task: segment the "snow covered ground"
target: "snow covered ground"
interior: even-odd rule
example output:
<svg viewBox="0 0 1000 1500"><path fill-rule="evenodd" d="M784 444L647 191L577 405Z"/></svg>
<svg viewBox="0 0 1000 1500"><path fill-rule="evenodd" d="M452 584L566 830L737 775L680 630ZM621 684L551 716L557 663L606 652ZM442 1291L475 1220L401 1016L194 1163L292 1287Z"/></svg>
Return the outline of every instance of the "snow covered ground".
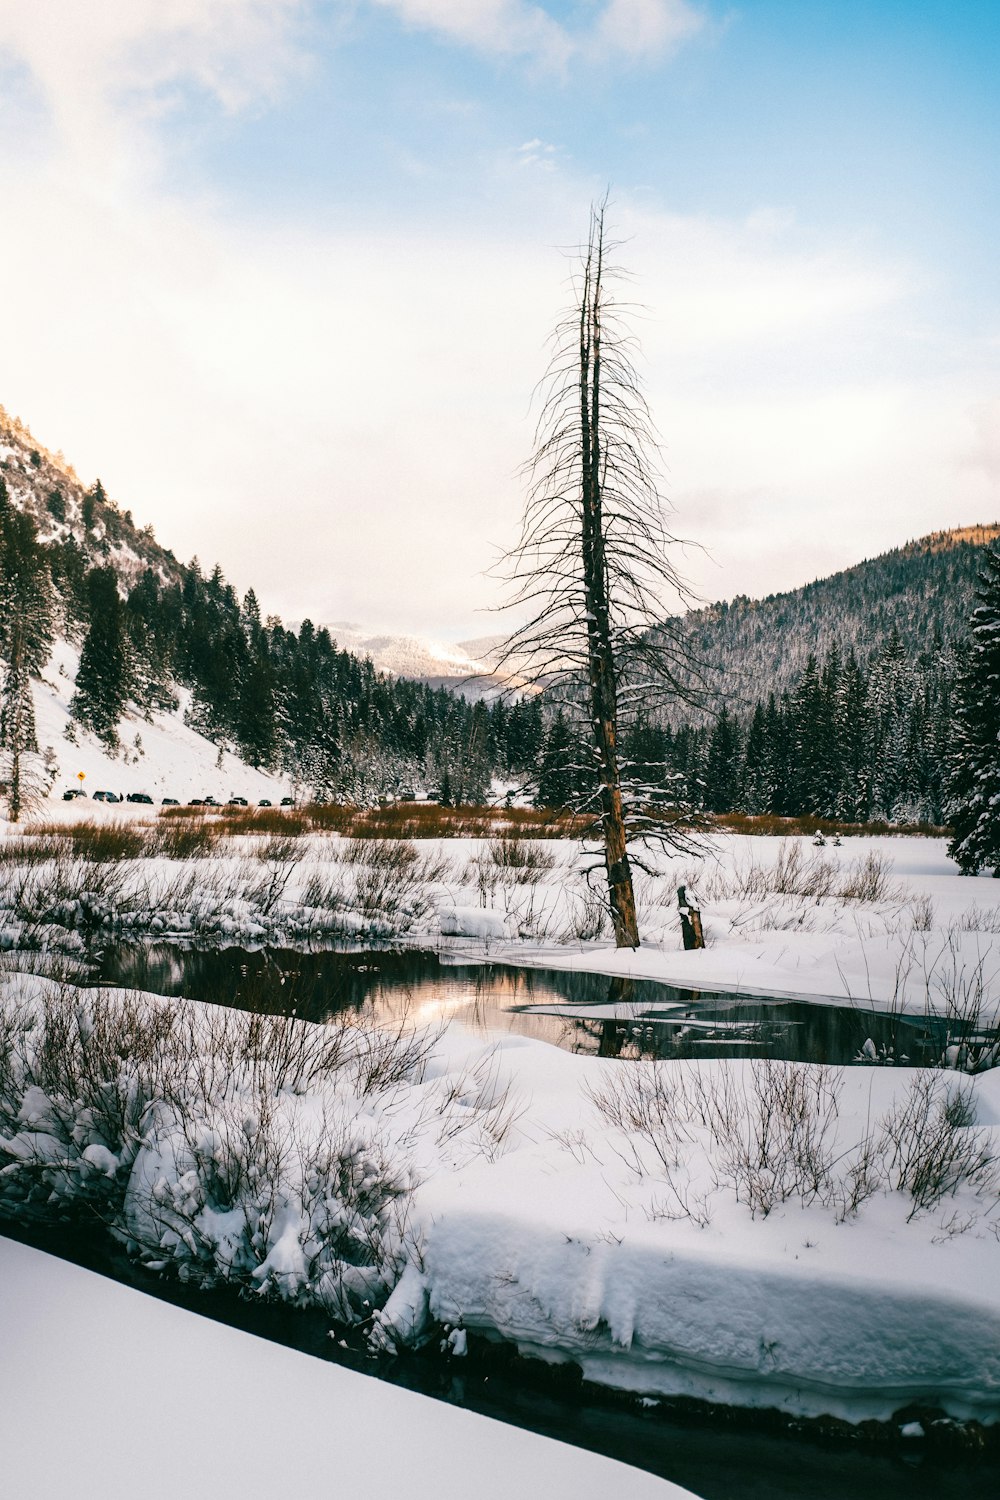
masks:
<svg viewBox="0 0 1000 1500"><path fill-rule="evenodd" d="M638 1470L385 1384L201 1318L7 1239L0 1238L0 1469L3 1494L23 1500L175 1500L179 1497L369 1496L376 1500L405 1495L412 1500L510 1500L511 1496L541 1494L553 1500L605 1500L610 1493L636 1500L683 1500L689 1492Z"/></svg>
<svg viewBox="0 0 1000 1500"><path fill-rule="evenodd" d="M119 866L114 900L101 898L111 930L214 941L261 943L364 935L439 943L465 954L510 963L664 980L689 989L852 1001L885 1009L946 1014L979 1006L985 1020L1000 1007L1000 883L988 877L961 878L941 838L852 838L816 849L809 840L713 835L700 858L660 858L657 876L636 875L642 947L615 951L599 896L582 873L580 847L567 841L457 839L420 841L401 857L393 841L356 841L319 833L284 841L239 830L196 857L176 858L157 844L155 808L59 801L46 804L38 815L49 822L147 825L151 847ZM58 923L33 936L0 880L0 924L7 925L6 946L79 946L75 931L59 934ZM682 948L675 890L682 882L702 908L707 948L686 953ZM22 832L0 824L0 852L14 862L17 840L31 834L30 823ZM73 928L73 892L63 893L64 925ZM88 870L80 867L75 876L84 894ZM44 866L33 879L44 885Z"/></svg>
<svg viewBox="0 0 1000 1500"><path fill-rule="evenodd" d="M860 1420L928 1406L964 1419L1000 1420L1000 1073L882 1067L841 1069L727 1060L654 1063L574 1056L520 1036L491 1037L453 1023L396 1067L381 1042L355 1027L330 1065L300 1067L332 1033L300 1022L295 1045L241 1033L232 1012L132 999L125 1040L112 1048L121 1109L85 1092L79 1076L110 1082L106 1061L61 1085L16 1071L0 1148L0 1193L35 1207L106 1196L146 1263L231 1279L367 1321L377 1345L398 1348L427 1334L432 1320L514 1340L526 1354L579 1363L589 1377L615 1387ZM996 1011L1000 887L992 880L959 878L938 840L848 840L840 847L719 837L701 866L681 860L639 886L645 947L623 955L594 935L598 917L569 844L516 851L470 840L426 846L391 877L392 853L312 834L278 857L265 935L297 920L321 888L340 915L425 939L512 962L661 977L686 985L842 997L913 1010L938 1009L979 1039L943 1058L963 1069L988 1063ZM1 994L13 1028L8 1052L28 1057L47 1026L70 1014L81 1044L117 1033L85 994L24 972L7 974ZM185 867L215 884L238 932L254 915L247 836ZM700 897L709 945L702 953L681 950L674 893L682 879ZM133 1036L161 1035L159 1016L173 1016L159 1075ZM169 1106L147 1108L156 1076L175 1081ZM64 923L48 923L45 942L75 936L72 902ZM13 969L44 968L44 957L10 956ZM160 856L147 862L164 879L177 876Z"/></svg>

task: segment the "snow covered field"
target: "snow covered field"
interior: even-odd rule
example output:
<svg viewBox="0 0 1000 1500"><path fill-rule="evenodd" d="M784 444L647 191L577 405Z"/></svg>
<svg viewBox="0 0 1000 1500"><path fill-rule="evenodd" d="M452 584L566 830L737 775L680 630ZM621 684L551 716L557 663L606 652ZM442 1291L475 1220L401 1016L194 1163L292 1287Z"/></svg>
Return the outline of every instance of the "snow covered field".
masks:
<svg viewBox="0 0 1000 1500"><path fill-rule="evenodd" d="M683 1500L688 1491L635 1469L384 1384L180 1310L20 1244L0 1238L0 1327L4 1332L0 1370L0 1446L3 1493L26 1500L128 1500L175 1500L178 1495L231 1497L367 1495L379 1500L401 1495L417 1500L509 1500L512 1495L544 1494L554 1500L604 1500L609 1493L641 1500Z"/></svg>
<svg viewBox="0 0 1000 1500"><path fill-rule="evenodd" d="M60 802L48 803L38 816L71 829L80 822L133 830L138 844L109 871L104 850L65 846L66 859L36 860L25 880L16 872L31 845L32 830L0 827L0 919L5 947L75 949L85 928L211 942L274 943L364 937L448 941L454 949L505 962L665 980L687 988L847 1000L912 1012L980 1008L985 1018L1000 1006L1000 884L988 877L960 878L940 838L852 838L816 849L808 839L757 838L720 834L707 838L702 859L659 859L659 875L636 878L643 946L636 952L611 947L599 895L582 873L579 846L567 841L510 839L350 840L326 833L262 837L209 818L202 827L222 834L204 847L180 848L187 820L157 820L155 808ZM675 890L682 882L702 907L707 945L703 951L682 951Z"/></svg>
<svg viewBox="0 0 1000 1500"><path fill-rule="evenodd" d="M106 910L138 911L130 881L177 879L176 864L209 882L235 933L275 934L324 909L366 930L430 937L497 959L668 978L682 984L825 996L947 1014L964 1039L941 1059L968 1071L875 1067L843 1069L743 1061L642 1063L572 1055L520 1036L489 1037L457 1024L386 1037L363 1028L265 1020L194 1003L84 993L26 971L51 965L52 949L87 936L69 901L59 920L21 926L46 954L9 954L2 993L8 1040L0 1146L0 1189L7 1212L46 1212L86 1201L100 1205L146 1264L196 1279L221 1278L363 1322L375 1346L401 1349L442 1323L511 1339L527 1354L578 1363L590 1378L618 1388L863 1420L925 1407L991 1422L1000 1418L1000 1069L989 1070L997 1005L998 884L958 877L938 842L909 839L849 840L838 848L721 837L698 869L689 860L640 887L645 947L622 955L594 936L595 907L568 843L513 850L471 840L421 846L416 862L330 836L306 835L256 864L277 866L268 913L253 905L248 834L200 861L136 860ZM683 879L700 895L709 945L702 953L681 951L674 888ZM159 932L199 930L161 899Z"/></svg>

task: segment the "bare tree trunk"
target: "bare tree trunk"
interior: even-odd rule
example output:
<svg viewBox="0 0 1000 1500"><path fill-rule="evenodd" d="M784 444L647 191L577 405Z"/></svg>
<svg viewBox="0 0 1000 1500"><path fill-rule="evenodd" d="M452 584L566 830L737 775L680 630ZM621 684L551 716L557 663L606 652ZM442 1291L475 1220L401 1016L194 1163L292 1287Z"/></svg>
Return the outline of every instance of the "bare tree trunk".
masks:
<svg viewBox="0 0 1000 1500"><path fill-rule="evenodd" d="M617 711L618 685L611 632L602 499L603 461L601 435L601 285L603 266L603 210L592 221L581 297L579 367L581 414L581 511L583 578L587 620L589 693L592 725L600 775L600 811L611 911L617 947L639 947L636 906L627 847L617 748Z"/></svg>

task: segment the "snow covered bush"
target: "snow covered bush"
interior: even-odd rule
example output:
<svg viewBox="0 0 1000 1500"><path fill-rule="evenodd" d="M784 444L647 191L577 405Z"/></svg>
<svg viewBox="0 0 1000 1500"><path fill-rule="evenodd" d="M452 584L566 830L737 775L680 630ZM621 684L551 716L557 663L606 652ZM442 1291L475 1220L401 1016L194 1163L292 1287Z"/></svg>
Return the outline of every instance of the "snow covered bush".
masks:
<svg viewBox="0 0 1000 1500"><path fill-rule="evenodd" d="M590 1095L602 1119L615 1128L614 1150L637 1179L654 1179L667 1190L667 1199L651 1200L650 1214L709 1223L714 1196L723 1191L748 1208L752 1218L766 1218L778 1205L793 1201L805 1207L815 1203L833 1212L838 1223L855 1216L864 1202L883 1190L905 1193L911 1200L910 1219L967 1186L985 1200L996 1185L998 1163L987 1133L976 1129L970 1098L935 1072L916 1072L905 1097L859 1135L845 1137L839 1120L843 1070L765 1059L737 1067L630 1064L617 1067Z"/></svg>
<svg viewBox="0 0 1000 1500"><path fill-rule="evenodd" d="M966 1184L985 1191L996 1184L998 1163L986 1132L975 1129L975 1110L969 1091L956 1086L938 1073L922 1073L913 1078L907 1097L881 1121L881 1149L889 1179L894 1189L908 1193L913 1202L910 1217L931 1208Z"/></svg>
<svg viewBox="0 0 1000 1500"><path fill-rule="evenodd" d="M413 1153L420 1129L432 1122L424 1109L404 1105L421 1082L434 1035L410 1027L381 1033L344 1021L324 1025L118 992L87 991L20 975L7 984L0 1011L0 1214L52 1219L87 1208L96 1211L149 1267L174 1265L185 1278L228 1281L293 1301L319 1303L342 1319L363 1319L391 1292L406 1260L405 1235L409 1197L416 1180Z"/></svg>

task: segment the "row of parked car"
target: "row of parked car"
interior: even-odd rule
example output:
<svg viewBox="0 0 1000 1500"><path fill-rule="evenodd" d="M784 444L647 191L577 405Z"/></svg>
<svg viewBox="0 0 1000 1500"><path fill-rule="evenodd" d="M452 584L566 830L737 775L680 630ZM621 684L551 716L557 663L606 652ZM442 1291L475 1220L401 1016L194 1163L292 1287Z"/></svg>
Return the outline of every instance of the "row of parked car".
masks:
<svg viewBox="0 0 1000 1500"><path fill-rule="evenodd" d="M92 801L118 804L124 801L131 803L154 805L154 798L146 793L140 792L123 795L104 790L96 790L92 796ZM210 795L203 798L193 798L188 802L187 806L220 807L224 805L217 799ZM87 798L89 794L81 788L68 788L63 794L63 801L72 801L79 798ZM248 807L250 804L246 798L239 796L228 798L228 806ZM181 806L179 799L171 797L163 797L160 806ZM280 807L294 807L294 798L287 796L280 799ZM274 805L270 799L259 799L256 805L260 807L270 807Z"/></svg>

